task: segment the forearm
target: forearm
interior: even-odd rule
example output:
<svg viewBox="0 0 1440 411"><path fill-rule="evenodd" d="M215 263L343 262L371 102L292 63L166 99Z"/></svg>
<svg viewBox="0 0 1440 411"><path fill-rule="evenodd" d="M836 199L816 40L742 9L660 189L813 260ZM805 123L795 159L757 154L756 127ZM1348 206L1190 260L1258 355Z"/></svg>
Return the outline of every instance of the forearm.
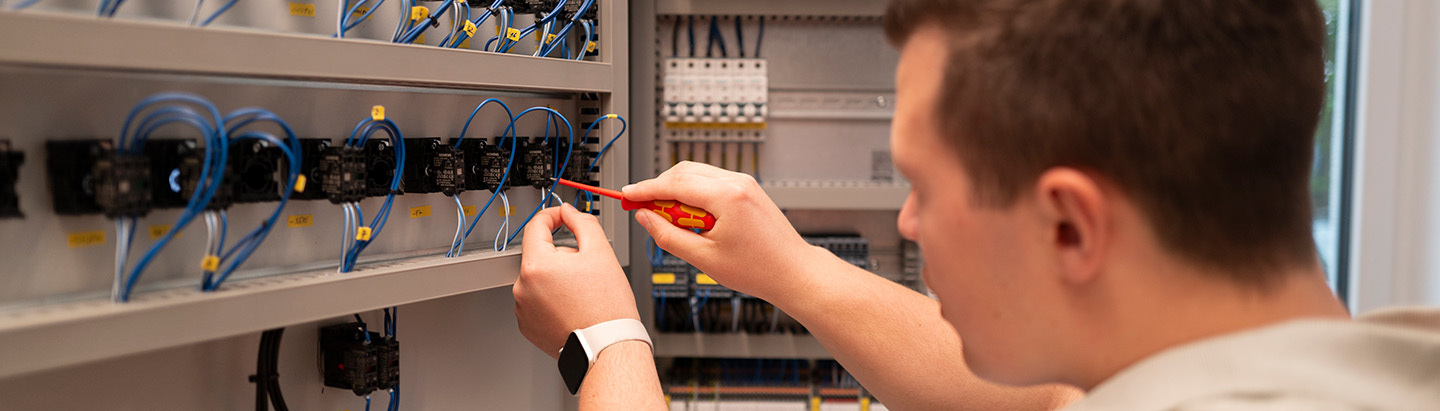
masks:
<svg viewBox="0 0 1440 411"><path fill-rule="evenodd" d="M960 339L950 324L941 317L938 303L925 296L849 264L821 250L803 275L815 279L803 292L792 293L772 302L802 323L857 380L891 409L976 409L1038 410L1057 408L1077 397L1078 392L1062 387L1016 388L987 383L972 374L964 362Z"/></svg>
<svg viewBox="0 0 1440 411"><path fill-rule="evenodd" d="M601 352L589 370L579 392L579 409L585 411L614 410L665 410L665 404L654 361L650 347L640 341L627 341L612 345Z"/></svg>

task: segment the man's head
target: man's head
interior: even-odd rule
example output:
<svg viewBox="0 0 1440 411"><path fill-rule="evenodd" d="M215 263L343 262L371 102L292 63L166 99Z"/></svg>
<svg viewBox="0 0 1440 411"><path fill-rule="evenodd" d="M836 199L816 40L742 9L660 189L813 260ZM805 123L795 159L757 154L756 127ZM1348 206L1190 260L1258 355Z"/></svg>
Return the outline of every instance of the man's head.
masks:
<svg viewBox="0 0 1440 411"><path fill-rule="evenodd" d="M1117 287L1112 271L1157 269L1169 263L1191 268L1206 280L1262 292L1297 267L1314 268L1317 258L1310 232L1308 180L1314 131L1323 99L1323 19L1314 0L1240 1L1204 0L894 0L886 16L886 35L902 50L892 144L897 164L915 185L900 218L901 233L920 242L926 254L927 282L940 298L944 313L966 340L966 357L980 375L1004 382L1025 383L1050 380L1048 358L1069 325L1060 323L1066 311L1112 309L1103 299Z"/></svg>

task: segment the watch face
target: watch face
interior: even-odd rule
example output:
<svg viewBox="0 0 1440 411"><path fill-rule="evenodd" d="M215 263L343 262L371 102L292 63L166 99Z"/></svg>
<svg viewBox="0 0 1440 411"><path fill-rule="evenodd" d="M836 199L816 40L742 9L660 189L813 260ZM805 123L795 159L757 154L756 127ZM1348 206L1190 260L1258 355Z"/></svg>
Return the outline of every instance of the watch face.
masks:
<svg viewBox="0 0 1440 411"><path fill-rule="evenodd" d="M577 394L590 365L589 360L584 348L581 344L578 335L571 332L559 356L558 363L558 368L567 387L572 395Z"/></svg>

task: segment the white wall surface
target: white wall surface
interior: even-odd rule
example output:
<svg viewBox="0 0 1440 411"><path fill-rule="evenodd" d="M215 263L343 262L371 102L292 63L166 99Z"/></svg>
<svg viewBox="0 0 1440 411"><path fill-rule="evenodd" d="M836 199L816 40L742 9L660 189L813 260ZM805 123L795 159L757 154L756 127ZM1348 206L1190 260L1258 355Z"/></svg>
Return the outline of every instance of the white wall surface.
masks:
<svg viewBox="0 0 1440 411"><path fill-rule="evenodd" d="M1356 182L1352 245L1352 304L1357 314L1393 305L1440 305L1440 144L1435 143L1440 137L1440 29L1440 2L1429 0L1369 0L1362 7L1360 84L1357 97Z"/></svg>

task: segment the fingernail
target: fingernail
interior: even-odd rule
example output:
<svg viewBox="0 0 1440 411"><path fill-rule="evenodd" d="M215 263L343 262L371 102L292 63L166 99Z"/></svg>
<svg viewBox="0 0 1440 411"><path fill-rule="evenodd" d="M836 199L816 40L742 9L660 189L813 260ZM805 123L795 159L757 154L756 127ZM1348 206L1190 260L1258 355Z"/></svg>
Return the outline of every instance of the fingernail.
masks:
<svg viewBox="0 0 1440 411"><path fill-rule="evenodd" d="M569 210L576 210L576 208L570 203L563 203L562 207L564 207Z"/></svg>
<svg viewBox="0 0 1440 411"><path fill-rule="evenodd" d="M650 222L649 219L650 217L644 212L637 212L636 215L636 219L639 224L644 228L648 230Z"/></svg>
<svg viewBox="0 0 1440 411"><path fill-rule="evenodd" d="M628 192L635 186L633 184L622 186L620 191L624 192Z"/></svg>

